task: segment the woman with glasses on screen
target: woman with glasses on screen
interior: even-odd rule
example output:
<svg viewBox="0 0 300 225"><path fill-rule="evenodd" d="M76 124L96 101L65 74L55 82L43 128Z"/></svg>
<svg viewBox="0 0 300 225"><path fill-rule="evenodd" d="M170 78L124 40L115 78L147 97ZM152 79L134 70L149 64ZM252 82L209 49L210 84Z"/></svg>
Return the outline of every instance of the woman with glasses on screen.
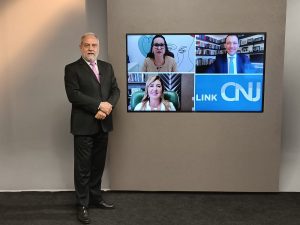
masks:
<svg viewBox="0 0 300 225"><path fill-rule="evenodd" d="M164 99L164 86L162 81L159 76L150 76L146 82L145 93L143 97L141 102L135 106L134 111L176 111L176 110L172 102L169 101Z"/></svg>
<svg viewBox="0 0 300 225"><path fill-rule="evenodd" d="M176 72L177 70L177 66L176 62L174 58L174 54L168 50L167 42L166 42L165 38L161 35L156 35L152 40L150 51L147 55L142 68L142 72Z"/></svg>

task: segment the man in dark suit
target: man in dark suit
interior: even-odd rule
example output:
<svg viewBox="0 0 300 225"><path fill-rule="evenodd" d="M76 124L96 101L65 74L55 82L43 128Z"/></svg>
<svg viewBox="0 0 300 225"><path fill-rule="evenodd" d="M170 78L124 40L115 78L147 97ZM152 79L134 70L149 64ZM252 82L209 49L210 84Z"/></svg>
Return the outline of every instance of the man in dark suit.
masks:
<svg viewBox="0 0 300 225"><path fill-rule="evenodd" d="M232 74L249 73L253 73L254 69L251 64L249 57L243 54L238 54L237 51L239 47L238 37L235 35L228 35L226 38L225 46L227 54L223 54L219 55L216 56L216 59L212 65L208 67L208 69L204 72L209 73L225 73Z"/></svg>
<svg viewBox="0 0 300 225"><path fill-rule="evenodd" d="M94 33L86 33L81 38L80 48L82 56L79 60L65 66L65 87L68 98L72 104L71 121L71 132L74 136L74 180L77 204L78 208L78 219L85 224L91 223L88 213L88 206L92 205L99 208L111 209L115 206L104 201L101 195L101 182L105 163L108 138L108 132L113 129L112 120L112 111L120 96L120 92L111 64L97 59L99 52L99 40Z"/></svg>

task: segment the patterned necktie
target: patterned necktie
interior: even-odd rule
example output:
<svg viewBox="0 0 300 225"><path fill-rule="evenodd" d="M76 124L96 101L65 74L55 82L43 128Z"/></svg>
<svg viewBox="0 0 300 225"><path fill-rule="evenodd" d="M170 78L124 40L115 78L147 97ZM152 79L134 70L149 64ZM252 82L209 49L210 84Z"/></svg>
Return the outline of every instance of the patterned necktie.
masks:
<svg viewBox="0 0 300 225"><path fill-rule="evenodd" d="M234 57L230 56L229 59L229 69L228 73L230 74L234 74L234 62L233 61Z"/></svg>
<svg viewBox="0 0 300 225"><path fill-rule="evenodd" d="M99 83L100 81L99 72L98 72L96 63L93 61L94 62L90 62L91 67L98 81Z"/></svg>

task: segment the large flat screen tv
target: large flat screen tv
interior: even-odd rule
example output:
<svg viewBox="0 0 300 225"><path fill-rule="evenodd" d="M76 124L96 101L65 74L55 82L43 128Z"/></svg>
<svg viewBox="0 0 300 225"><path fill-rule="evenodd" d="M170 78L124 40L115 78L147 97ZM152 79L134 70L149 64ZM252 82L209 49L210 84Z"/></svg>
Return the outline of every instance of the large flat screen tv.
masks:
<svg viewBox="0 0 300 225"><path fill-rule="evenodd" d="M127 112L263 112L266 41L266 32L261 32L251 33L212 33L172 34L168 33L160 34L126 34L127 72Z"/></svg>

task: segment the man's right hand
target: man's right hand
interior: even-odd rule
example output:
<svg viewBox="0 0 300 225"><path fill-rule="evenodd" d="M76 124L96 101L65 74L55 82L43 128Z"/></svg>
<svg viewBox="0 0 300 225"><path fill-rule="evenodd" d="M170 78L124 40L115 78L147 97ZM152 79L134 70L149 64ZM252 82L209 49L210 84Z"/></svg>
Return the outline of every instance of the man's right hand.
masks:
<svg viewBox="0 0 300 225"><path fill-rule="evenodd" d="M112 109L112 105L108 102L101 102L99 106L99 109L107 115L109 115L111 113Z"/></svg>
<svg viewBox="0 0 300 225"><path fill-rule="evenodd" d="M100 110L96 113L95 118L98 120L104 120L106 117L106 113L105 113Z"/></svg>

